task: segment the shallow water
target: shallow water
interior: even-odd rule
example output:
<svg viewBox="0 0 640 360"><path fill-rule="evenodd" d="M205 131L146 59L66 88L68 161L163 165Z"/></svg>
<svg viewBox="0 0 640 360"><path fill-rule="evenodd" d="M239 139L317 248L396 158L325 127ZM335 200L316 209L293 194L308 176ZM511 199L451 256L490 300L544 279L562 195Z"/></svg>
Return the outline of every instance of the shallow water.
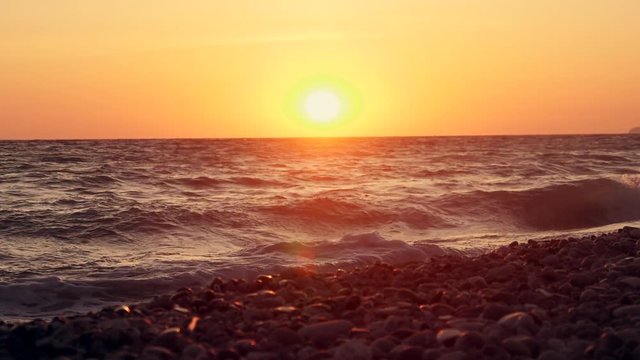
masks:
<svg viewBox="0 0 640 360"><path fill-rule="evenodd" d="M182 286L207 282L213 275L248 276L290 265L312 265L321 268L346 267L380 260L397 263L424 258L444 252L475 253L516 240L548 237L569 233L602 231L626 224L640 225L640 136L608 136L448 137L412 138L209 140L75 141L0 142L0 317L25 318L86 311L106 304L133 301Z"/></svg>

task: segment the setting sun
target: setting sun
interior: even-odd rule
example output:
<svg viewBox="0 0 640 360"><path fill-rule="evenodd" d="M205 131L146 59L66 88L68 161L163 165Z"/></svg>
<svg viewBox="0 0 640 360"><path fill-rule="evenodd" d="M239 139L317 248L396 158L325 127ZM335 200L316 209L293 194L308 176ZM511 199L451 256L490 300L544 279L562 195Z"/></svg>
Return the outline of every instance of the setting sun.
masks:
<svg viewBox="0 0 640 360"><path fill-rule="evenodd" d="M317 90L310 93L304 100L303 106L305 115L312 121L321 123L333 121L341 115L343 108L343 103L339 96L334 92L327 90Z"/></svg>

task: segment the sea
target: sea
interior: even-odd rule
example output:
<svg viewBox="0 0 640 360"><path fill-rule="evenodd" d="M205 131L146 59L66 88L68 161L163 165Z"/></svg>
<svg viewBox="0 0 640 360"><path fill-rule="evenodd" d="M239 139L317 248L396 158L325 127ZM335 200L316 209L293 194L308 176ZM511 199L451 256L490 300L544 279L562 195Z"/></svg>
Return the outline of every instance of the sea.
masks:
<svg viewBox="0 0 640 360"><path fill-rule="evenodd" d="M207 285L214 277L251 279L259 274L277 272L287 267L305 267L319 271L347 269L377 262L399 264L441 255L476 255L516 241L586 235L614 230L625 225L640 226L640 135L595 135L591 136L524 136L242 139L114 140L84 141L0 141L0 320L23 320L77 314L117 304L130 304L183 287Z"/></svg>

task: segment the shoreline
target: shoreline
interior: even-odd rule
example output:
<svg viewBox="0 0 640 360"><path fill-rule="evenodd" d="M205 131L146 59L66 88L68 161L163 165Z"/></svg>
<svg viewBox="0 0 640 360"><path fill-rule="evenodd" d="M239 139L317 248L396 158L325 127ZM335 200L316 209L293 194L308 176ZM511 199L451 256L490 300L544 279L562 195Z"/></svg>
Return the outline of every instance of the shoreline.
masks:
<svg viewBox="0 0 640 360"><path fill-rule="evenodd" d="M595 236L515 243L478 256L437 256L426 261L394 266L380 263L347 271L319 273L293 268L278 274L259 276L256 281L214 279L209 287L198 289L181 288L173 295L160 296L146 303L107 308L98 312L66 318L56 317L49 321L37 320L26 323L0 323L0 358L35 359L55 358L233 359L436 359L453 360L489 358L496 359L597 359L640 358L640 228L625 227L616 232Z"/></svg>

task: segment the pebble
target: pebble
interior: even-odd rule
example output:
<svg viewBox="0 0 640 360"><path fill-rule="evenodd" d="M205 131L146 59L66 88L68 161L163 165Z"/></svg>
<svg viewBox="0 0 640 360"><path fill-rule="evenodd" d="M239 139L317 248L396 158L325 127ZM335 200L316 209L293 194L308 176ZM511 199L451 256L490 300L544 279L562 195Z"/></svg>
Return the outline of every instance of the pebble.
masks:
<svg viewBox="0 0 640 360"><path fill-rule="evenodd" d="M289 346L299 344L303 341L301 337L297 332L285 327L280 327L271 332L270 337L272 340L282 345Z"/></svg>
<svg viewBox="0 0 640 360"><path fill-rule="evenodd" d="M156 359L159 360L169 360L174 358L174 353L168 349L158 346L153 346L149 345L144 348L141 355L141 359L148 360Z"/></svg>
<svg viewBox="0 0 640 360"><path fill-rule="evenodd" d="M169 328L162 331L154 341L154 344L158 345L171 350L178 353L182 351L187 342L181 333L180 328Z"/></svg>
<svg viewBox="0 0 640 360"><path fill-rule="evenodd" d="M392 359L397 360L422 360L424 349L420 347L414 346L403 345L399 345L392 349L390 354Z"/></svg>
<svg viewBox="0 0 640 360"><path fill-rule="evenodd" d="M467 331L459 335L455 343L455 348L462 350L479 349L483 347L485 343L484 337L478 332L474 331Z"/></svg>
<svg viewBox="0 0 640 360"><path fill-rule="evenodd" d="M436 342L436 338L435 333L431 330L425 330L413 334L408 337L404 339L404 343L408 345L420 347L425 348L432 346Z"/></svg>
<svg viewBox="0 0 640 360"><path fill-rule="evenodd" d="M534 357L535 358L538 354L538 345L535 340L531 337L527 336L518 336L505 339L502 343L503 347L512 354L518 356Z"/></svg>
<svg viewBox="0 0 640 360"><path fill-rule="evenodd" d="M301 337L309 340L319 346L327 346L331 344L339 338L348 336L351 330L355 326L352 322L345 320L332 320L329 321L308 325L300 329L298 333Z"/></svg>
<svg viewBox="0 0 640 360"><path fill-rule="evenodd" d="M640 277L624 277L620 279L619 278L618 282L634 289L640 289Z"/></svg>
<svg viewBox="0 0 640 360"><path fill-rule="evenodd" d="M627 306L622 306L617 308L613 311L613 315L618 318L623 317L640 317L640 305L625 305Z"/></svg>
<svg viewBox="0 0 640 360"><path fill-rule="evenodd" d="M461 351L451 351L453 352L446 353L437 358L439 359L437 360L466 360L470 357L465 352Z"/></svg>
<svg viewBox="0 0 640 360"><path fill-rule="evenodd" d="M547 350L543 352L538 356L538 360L564 360L567 358L558 352L553 350Z"/></svg>
<svg viewBox="0 0 640 360"><path fill-rule="evenodd" d="M494 320L498 320L504 316L512 312L511 308L503 304L497 303L488 303L485 307L482 313L482 317L488 319Z"/></svg>
<svg viewBox="0 0 640 360"><path fill-rule="evenodd" d="M539 329L538 324L537 326L532 317L528 314L523 312L516 312L503 316L497 323L501 325L507 329L515 332L519 334L523 333L527 333L531 335L535 335Z"/></svg>
<svg viewBox="0 0 640 360"><path fill-rule="evenodd" d="M483 288L487 287L487 283L483 276L474 276L469 278L468 277L467 282L474 288Z"/></svg>
<svg viewBox="0 0 640 360"><path fill-rule="evenodd" d="M387 336L373 340L370 345L374 358L384 358L396 345L394 341L391 337Z"/></svg>
<svg viewBox="0 0 640 360"><path fill-rule="evenodd" d="M455 343L456 339L463 333L459 330L449 328L451 329L443 329L438 332L436 337L438 342L446 346L451 346Z"/></svg>
<svg viewBox="0 0 640 360"><path fill-rule="evenodd" d="M373 358L372 351L368 345L364 341L360 340L350 340L341 344L336 350L334 355L334 359L341 360L369 360Z"/></svg>

